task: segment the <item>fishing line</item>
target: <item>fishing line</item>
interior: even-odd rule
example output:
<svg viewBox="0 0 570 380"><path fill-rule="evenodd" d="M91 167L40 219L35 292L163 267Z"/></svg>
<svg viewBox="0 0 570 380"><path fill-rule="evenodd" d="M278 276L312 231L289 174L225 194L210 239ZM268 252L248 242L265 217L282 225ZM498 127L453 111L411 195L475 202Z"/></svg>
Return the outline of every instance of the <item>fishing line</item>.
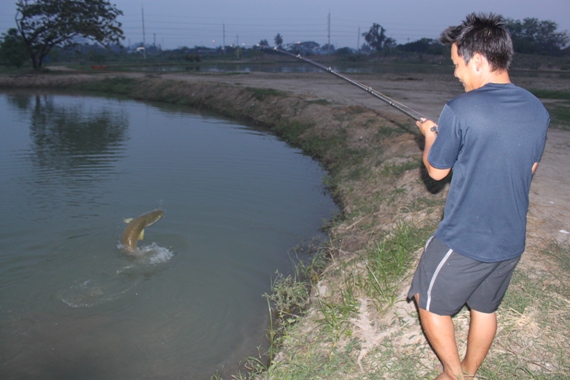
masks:
<svg viewBox="0 0 570 380"><path fill-rule="evenodd" d="M303 61L346 81L370 94L398 110L416 121L423 119L429 119L428 117L393 99L370 87L335 71L330 67L325 66L319 63L304 57L299 54L294 54L278 48L277 47L271 48L265 48Z"/></svg>

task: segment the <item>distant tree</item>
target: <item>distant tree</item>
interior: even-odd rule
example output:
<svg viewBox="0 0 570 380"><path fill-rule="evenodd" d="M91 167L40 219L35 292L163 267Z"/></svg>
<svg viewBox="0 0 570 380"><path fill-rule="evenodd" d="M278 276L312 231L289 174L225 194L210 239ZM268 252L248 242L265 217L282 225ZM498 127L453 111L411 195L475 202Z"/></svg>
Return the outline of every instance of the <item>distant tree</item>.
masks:
<svg viewBox="0 0 570 380"><path fill-rule="evenodd" d="M313 54L314 54L319 47L321 45L314 41L302 41L304 42L300 42L293 44L288 45L288 50L296 54L308 55Z"/></svg>
<svg viewBox="0 0 570 380"><path fill-rule="evenodd" d="M335 52L335 48L334 44L327 44L329 43L325 44L320 48L321 52L326 53L330 53L334 54Z"/></svg>
<svg viewBox="0 0 570 380"><path fill-rule="evenodd" d="M522 22L518 20L507 19L507 26L512 38L515 51L520 53L556 55L561 54L563 50L568 43L570 39L567 32L557 32L558 26L556 22L546 20L540 21L535 18L525 18Z"/></svg>
<svg viewBox="0 0 570 380"><path fill-rule="evenodd" d="M369 54L371 52L371 48L369 44L365 43L363 43L360 48L359 50L362 54L363 53Z"/></svg>
<svg viewBox="0 0 570 380"><path fill-rule="evenodd" d="M275 37L274 40L275 44L277 47L281 47L282 43L283 45L283 40L282 36L278 33Z"/></svg>
<svg viewBox="0 0 570 380"><path fill-rule="evenodd" d="M124 38L120 23L115 19L124 13L106 0L18 0L16 4L17 10L15 17L18 31L23 40L34 69L40 69L45 58L55 46L62 46L73 44L76 37L82 37L96 41L101 44L116 43Z"/></svg>
<svg viewBox="0 0 570 380"><path fill-rule="evenodd" d="M263 48L265 48L269 46L268 40L264 39L260 41L258 45Z"/></svg>
<svg viewBox="0 0 570 380"><path fill-rule="evenodd" d="M425 54L431 54L435 55L442 54L447 50L445 48L438 40L426 38L421 38L421 39L401 45L397 46L398 51L402 51L407 52Z"/></svg>
<svg viewBox="0 0 570 380"><path fill-rule="evenodd" d="M3 37L2 42L0 42L0 62L5 65L10 66L21 67L28 58L25 45L22 38L18 34L17 29L12 28L2 35Z"/></svg>
<svg viewBox="0 0 570 380"><path fill-rule="evenodd" d="M371 48L379 52L386 48L395 46L395 40L385 35L386 29L377 23L373 23L372 27L366 32L362 33L362 35Z"/></svg>
<svg viewBox="0 0 570 380"><path fill-rule="evenodd" d="M336 55L344 55L342 56L352 55L353 53L352 49L348 47L344 47L337 49L335 52Z"/></svg>

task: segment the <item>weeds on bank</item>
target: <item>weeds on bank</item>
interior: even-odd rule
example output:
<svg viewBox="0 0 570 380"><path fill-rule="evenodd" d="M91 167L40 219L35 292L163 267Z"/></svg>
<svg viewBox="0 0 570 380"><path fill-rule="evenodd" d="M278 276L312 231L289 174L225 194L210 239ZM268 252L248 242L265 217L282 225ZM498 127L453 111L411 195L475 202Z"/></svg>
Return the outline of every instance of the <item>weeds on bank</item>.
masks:
<svg viewBox="0 0 570 380"><path fill-rule="evenodd" d="M269 97L281 97L285 96L285 93L281 91L269 88L260 88L246 87L246 90L250 92L255 99L260 101L264 100Z"/></svg>
<svg viewBox="0 0 570 380"><path fill-rule="evenodd" d="M367 266L368 274L366 290L368 296L376 299L380 308L388 308L393 306L398 295L398 291L401 279L410 266L414 253L424 244L432 228L414 228L405 224L400 224L389 238L380 243L376 243L374 248L370 250L367 256Z"/></svg>
<svg viewBox="0 0 570 380"><path fill-rule="evenodd" d="M423 164L421 159L412 159L399 164L393 163L384 165L382 173L383 176L399 176L408 171L414 169L419 169Z"/></svg>
<svg viewBox="0 0 570 380"><path fill-rule="evenodd" d="M279 348L280 344L280 340L284 333L302 317L308 305L311 286L314 286L317 282L321 273L327 265L326 253L321 249L317 249L308 260L300 260L296 259L295 269L293 274L287 275L277 272L274 280L272 281L270 293L266 293L262 296L267 299L270 317L270 324L267 336L269 343L269 348L267 354L269 360L271 361Z"/></svg>
<svg viewBox="0 0 570 380"><path fill-rule="evenodd" d="M347 131L343 129L328 135L317 134L311 133L313 125L308 123L303 123L288 120L282 121L274 128L276 133L287 142L302 149L306 153L312 157L317 159L326 166L329 171L336 174L338 167L351 167L356 169L351 171L353 176L360 176L364 174L359 164L367 154L366 150L350 148L347 142Z"/></svg>
<svg viewBox="0 0 570 380"><path fill-rule="evenodd" d="M97 81L86 82L73 86L78 89L83 90L103 92L107 92L125 95L131 94L135 90L140 83L135 79L123 77L117 77L115 78L107 78Z"/></svg>
<svg viewBox="0 0 570 380"><path fill-rule="evenodd" d="M545 254L554 258L566 275L570 276L570 242L563 243L551 242L544 251Z"/></svg>
<svg viewBox="0 0 570 380"><path fill-rule="evenodd" d="M374 315L381 316L383 312L393 305L397 298L403 275L411 267L413 254L423 245L432 228L419 228L409 225L401 224L383 241L370 248L364 257L357 257L345 262L338 262L327 270L334 270L335 283L321 282L313 285L317 292L312 299L313 319L317 328L303 333L296 323L300 316L291 313L291 304L300 310L305 298L294 296L300 293L308 296L295 282L294 278L281 277L274 285L273 296L269 296L275 309L272 314L285 319L277 324L286 327L287 335L282 335L280 331L274 333L270 332L270 336L279 338L274 343L281 345L280 339L295 339L297 333L313 342L320 342L329 348L316 344L297 349L285 362L274 362L267 371L266 378L292 379L325 378L331 374L353 373L350 378L359 373L356 357L379 344L378 337L362 331L368 329L376 330L368 316L368 311L375 309ZM279 304L284 310L276 309Z"/></svg>
<svg viewBox="0 0 570 380"><path fill-rule="evenodd" d="M570 320L568 316L570 312L570 293L567 286L570 275L570 244L553 243L549 244L545 250L536 254L543 255L546 261L551 259L559 270L555 271L518 267L513 276L511 284L499 311L499 331L489 355L480 370L480 377L492 379L514 378L529 379L570 379L570 358L567 354L570 350Z"/></svg>

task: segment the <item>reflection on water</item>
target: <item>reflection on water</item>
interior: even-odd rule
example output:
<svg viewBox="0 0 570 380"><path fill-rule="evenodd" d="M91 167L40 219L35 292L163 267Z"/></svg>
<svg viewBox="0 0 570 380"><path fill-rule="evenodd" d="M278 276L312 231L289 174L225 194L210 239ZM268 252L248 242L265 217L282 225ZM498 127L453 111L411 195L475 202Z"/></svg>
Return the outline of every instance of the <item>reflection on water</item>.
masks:
<svg viewBox="0 0 570 380"><path fill-rule="evenodd" d="M218 369L233 371L242 358L256 354L256 347L263 344L268 318L263 293L268 291L275 271L290 271L289 249L319 234L319 228L335 209L331 199L323 193L320 181L323 171L316 163L272 136L227 121L197 114L178 106L140 104L134 101L96 97L11 92L0 94L1 131L0 148L0 215L0 378L94 379L109 378L180 378L207 379ZM118 246L125 219L158 208L165 210L164 219L146 229L145 239L137 244L141 253L135 257L124 256Z"/></svg>
<svg viewBox="0 0 570 380"><path fill-rule="evenodd" d="M30 113L30 135L33 146L33 155L31 156L39 167L60 170L71 176L79 175L85 178L95 172L99 175L104 174L113 167L114 163L117 159L116 155L117 149L123 148L128 122L125 114L119 110L112 112L106 109L91 109L87 103L62 104L55 104L54 97L35 95L32 102L26 102L28 106L24 109ZM93 171L89 174L77 169L89 168ZM17 102L20 106L23 102Z"/></svg>

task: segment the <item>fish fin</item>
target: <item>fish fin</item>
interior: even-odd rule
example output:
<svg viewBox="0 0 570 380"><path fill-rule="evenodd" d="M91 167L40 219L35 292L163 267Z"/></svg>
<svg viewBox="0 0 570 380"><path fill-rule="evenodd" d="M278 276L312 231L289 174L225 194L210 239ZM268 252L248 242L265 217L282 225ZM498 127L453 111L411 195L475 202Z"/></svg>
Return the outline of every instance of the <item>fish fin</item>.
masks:
<svg viewBox="0 0 570 380"><path fill-rule="evenodd" d="M144 238L144 228L139 235L138 240L143 240Z"/></svg>
<svg viewBox="0 0 570 380"><path fill-rule="evenodd" d="M132 218L124 218L124 222L128 224L130 222L134 219Z"/></svg>

